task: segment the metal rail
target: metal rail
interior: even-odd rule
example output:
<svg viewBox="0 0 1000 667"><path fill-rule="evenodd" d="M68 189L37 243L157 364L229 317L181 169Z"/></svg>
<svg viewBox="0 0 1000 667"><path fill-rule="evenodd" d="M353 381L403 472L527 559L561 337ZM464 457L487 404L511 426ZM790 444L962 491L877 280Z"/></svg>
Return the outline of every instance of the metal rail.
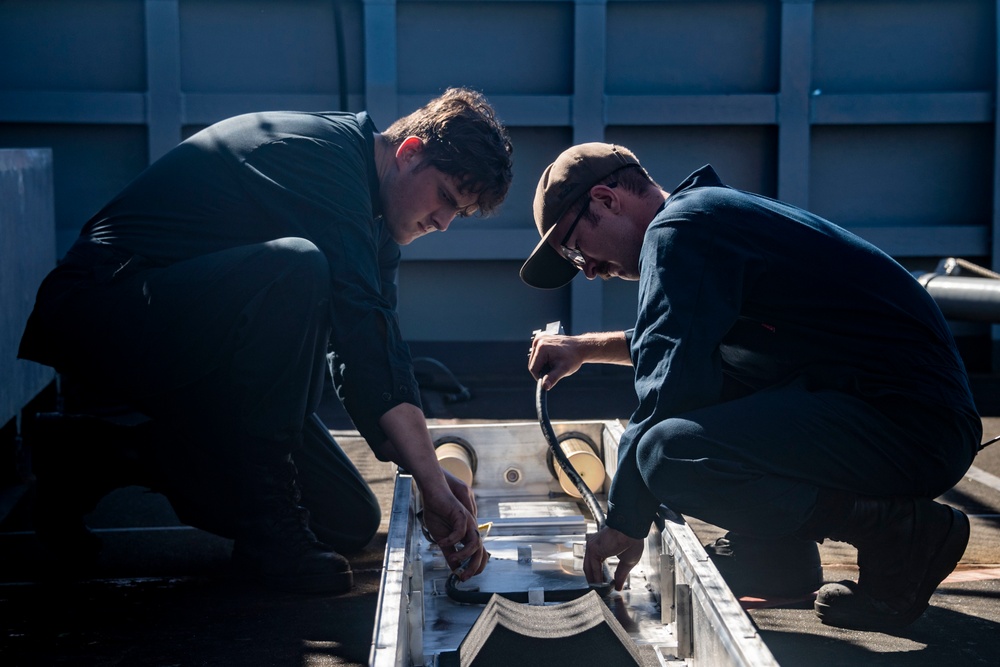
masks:
<svg viewBox="0 0 1000 667"><path fill-rule="evenodd" d="M487 590L521 588L536 592L562 585L579 586L583 573L577 570L586 533L594 528L580 500L566 496L545 463L548 446L539 439L538 424L504 424L432 425L434 437L455 436L474 446L480 463L474 485L482 519L495 522L486 544L495 557L484 572L463 585ZM626 590L610 594L605 602L615 610L615 616L628 619L627 633L643 651L654 651L662 665L772 666L777 663L683 519L663 509L661 522L651 532L643 559L633 570ZM397 475L370 659L370 666L436 666L443 655L457 649L484 606L457 603L448 597L445 587L449 572L440 551L423 536L418 519L420 499L411 477ZM600 444L603 459L612 475L622 428L618 422L565 422L553 424L553 433L581 432ZM539 579L524 585L524 575ZM538 594L535 603L551 604Z"/></svg>

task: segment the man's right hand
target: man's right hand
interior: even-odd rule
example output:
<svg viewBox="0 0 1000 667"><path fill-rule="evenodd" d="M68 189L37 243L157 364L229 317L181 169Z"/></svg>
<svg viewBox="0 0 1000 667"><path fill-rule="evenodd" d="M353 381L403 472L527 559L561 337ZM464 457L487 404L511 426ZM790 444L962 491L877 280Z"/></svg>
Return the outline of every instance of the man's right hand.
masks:
<svg viewBox="0 0 1000 667"><path fill-rule="evenodd" d="M629 350L624 332L607 332L583 334L574 336L539 334L533 338L528 365L529 372L537 380L544 377L543 387L547 390L552 388L560 379L577 372L584 363L602 363L622 365L631 365Z"/></svg>
<svg viewBox="0 0 1000 667"><path fill-rule="evenodd" d="M529 357L528 368L530 373L537 380L545 376L544 389L551 389L560 379L576 372L585 363L576 337L563 335L539 334L533 338Z"/></svg>

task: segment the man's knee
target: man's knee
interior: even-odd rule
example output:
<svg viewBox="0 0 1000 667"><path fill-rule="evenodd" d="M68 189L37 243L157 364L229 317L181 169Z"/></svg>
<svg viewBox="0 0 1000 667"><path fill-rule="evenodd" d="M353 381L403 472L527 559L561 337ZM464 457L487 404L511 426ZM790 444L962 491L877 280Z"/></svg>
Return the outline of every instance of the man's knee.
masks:
<svg viewBox="0 0 1000 667"><path fill-rule="evenodd" d="M346 541L347 543L342 548L346 551L356 551L365 547L374 537L378 531L381 523L381 510L376 502L361 510L355 529Z"/></svg>
<svg viewBox="0 0 1000 667"><path fill-rule="evenodd" d="M349 507L343 506L338 508L339 516L312 514L311 527L319 540L333 547L338 551L349 553L361 550L369 543L376 534L381 524L381 511L376 499L372 496L369 502L358 502Z"/></svg>
<svg viewBox="0 0 1000 667"><path fill-rule="evenodd" d="M329 318L328 310L330 302L331 281L329 264L324 254L316 245L305 239L291 237L279 239L258 245L254 254L246 258L246 268L254 273L254 292L247 301L242 313L246 322L258 322L269 329L278 323L284 330L292 323L299 325L299 329L313 323L326 323Z"/></svg>
<svg viewBox="0 0 1000 667"><path fill-rule="evenodd" d="M696 423L681 418L671 418L654 425L642 436L637 444L636 456L639 467L642 472L656 470L663 474L670 474L670 470L677 467L671 463L700 457L704 454L698 454L698 443L703 435L701 427Z"/></svg>
<svg viewBox="0 0 1000 667"><path fill-rule="evenodd" d="M264 244L269 256L284 268L284 272L297 278L316 282L322 285L328 284L330 279L329 272L329 265L325 255L314 243L306 239L295 237L288 237L270 241Z"/></svg>

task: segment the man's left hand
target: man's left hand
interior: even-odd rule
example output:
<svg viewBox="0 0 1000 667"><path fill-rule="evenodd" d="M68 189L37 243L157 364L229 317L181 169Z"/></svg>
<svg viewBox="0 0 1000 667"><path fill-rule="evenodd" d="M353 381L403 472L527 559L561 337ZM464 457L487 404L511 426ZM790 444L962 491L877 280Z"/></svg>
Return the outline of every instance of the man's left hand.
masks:
<svg viewBox="0 0 1000 667"><path fill-rule="evenodd" d="M619 556L619 562L614 575L614 585L616 590L622 590L630 572L639 561L644 550L644 540L633 538L612 528L603 527L596 533L588 535L584 563L584 572L588 582L593 583L603 583L604 579L602 563L611 556Z"/></svg>

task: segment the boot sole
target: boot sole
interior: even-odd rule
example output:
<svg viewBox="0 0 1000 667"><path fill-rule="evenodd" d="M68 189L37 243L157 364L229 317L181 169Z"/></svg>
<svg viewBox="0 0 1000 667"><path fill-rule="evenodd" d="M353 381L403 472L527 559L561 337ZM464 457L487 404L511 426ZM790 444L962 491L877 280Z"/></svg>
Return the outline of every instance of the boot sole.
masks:
<svg viewBox="0 0 1000 667"><path fill-rule="evenodd" d="M970 537L970 524L966 514L945 504L951 514L951 524L940 549L932 558L918 587L914 604L906 610L896 613L872 613L866 614L855 609L846 609L822 603L819 596L814 604L814 609L823 624L844 628L860 630L890 630L905 627L922 615L929 605L930 597L940 584L955 568L964 554Z"/></svg>

